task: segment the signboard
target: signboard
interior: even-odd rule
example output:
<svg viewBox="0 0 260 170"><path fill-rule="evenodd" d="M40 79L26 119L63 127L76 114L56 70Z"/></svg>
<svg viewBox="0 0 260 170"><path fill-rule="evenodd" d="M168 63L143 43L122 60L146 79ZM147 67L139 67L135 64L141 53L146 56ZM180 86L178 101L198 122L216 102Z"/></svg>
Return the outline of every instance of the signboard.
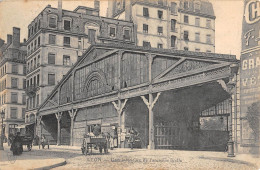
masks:
<svg viewBox="0 0 260 170"><path fill-rule="evenodd" d="M243 119L247 114L248 107L255 102L260 101L260 45L259 40L260 40L259 36L260 18L260 0L245 0L244 7L243 25L242 32L242 50L241 54L240 83L240 107L242 122L241 121L242 129L242 138L241 144L252 144L254 141L254 137L246 119Z"/></svg>

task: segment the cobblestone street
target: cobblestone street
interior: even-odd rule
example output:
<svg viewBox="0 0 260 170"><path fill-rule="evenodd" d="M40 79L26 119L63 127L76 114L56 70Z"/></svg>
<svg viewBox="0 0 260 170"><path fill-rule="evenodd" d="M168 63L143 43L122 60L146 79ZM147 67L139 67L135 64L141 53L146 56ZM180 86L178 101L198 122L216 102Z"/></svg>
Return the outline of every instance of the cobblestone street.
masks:
<svg viewBox="0 0 260 170"><path fill-rule="evenodd" d="M22 156L15 158L18 159L24 159L24 163L26 163L26 160L35 159L39 159L39 161L43 161L48 158L49 159L65 158L67 164L54 169L89 169L240 169L238 170L245 169L245 170L257 169L259 168L248 162L242 161L237 159L237 157L233 158L227 158L227 153L221 152L207 152L191 151L169 150L155 150L151 151L142 149L135 150L125 149L119 149L109 150L109 154L105 155L101 155L95 150L93 151L93 155L87 155L89 156L82 155L79 147L59 146L50 146L50 149L39 150L37 146L34 146L32 151L28 152L23 152Z"/></svg>

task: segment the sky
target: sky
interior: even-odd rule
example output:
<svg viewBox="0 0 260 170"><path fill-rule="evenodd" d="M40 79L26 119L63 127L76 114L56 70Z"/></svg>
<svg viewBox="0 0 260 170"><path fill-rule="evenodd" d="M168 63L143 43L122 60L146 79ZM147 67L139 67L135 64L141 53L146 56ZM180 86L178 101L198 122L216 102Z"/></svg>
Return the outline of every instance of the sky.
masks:
<svg viewBox="0 0 260 170"><path fill-rule="evenodd" d="M243 0L209 0L213 5L214 10L216 18L215 25L215 53L231 54L236 55L238 59L240 58L241 44L241 36L243 13ZM49 4L53 7L57 7L58 3L58 0L0 0L0 38L6 40L7 34L12 34L12 27L17 27L21 28L21 42L25 38L27 38L27 27L32 20ZM93 0L63 0L62 8L68 10L74 10L78 5L92 7L94 6ZM101 9L100 14L102 16L106 16L107 5L107 1L104 0L100 2Z"/></svg>

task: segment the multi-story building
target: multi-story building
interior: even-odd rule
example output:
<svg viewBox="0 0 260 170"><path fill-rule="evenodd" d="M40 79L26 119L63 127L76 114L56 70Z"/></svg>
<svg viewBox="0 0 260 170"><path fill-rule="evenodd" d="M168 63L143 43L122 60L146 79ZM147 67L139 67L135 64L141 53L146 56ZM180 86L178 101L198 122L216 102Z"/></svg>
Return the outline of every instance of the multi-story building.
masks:
<svg viewBox="0 0 260 170"><path fill-rule="evenodd" d="M203 52L215 52L215 17L212 4L206 0L180 0L176 1L166 0L151 1L147 0L142 1L130 0L132 1L122 0L112 0L108 2L108 17L123 19L129 21L133 21L137 29L137 46L150 46L154 48L160 48L184 50Z"/></svg>
<svg viewBox="0 0 260 170"><path fill-rule="evenodd" d="M38 106L42 103L57 84L69 70L72 66L89 46L94 43L123 43L134 44L135 40L134 33L134 23L122 20L122 21L99 16L99 1L95 1L95 7L93 8L79 6L73 11L62 10L61 3L60 1L58 8L54 8L49 5L29 24L28 28L27 53L27 67L26 84L27 101L26 122L34 122ZM57 105L56 101L53 101L53 105ZM69 97L65 100L71 100Z"/></svg>
<svg viewBox="0 0 260 170"><path fill-rule="evenodd" d="M19 126L19 125L24 123L25 115L26 94L25 93L25 77L26 71L25 67L26 47L25 43L20 43L20 28L13 27L13 35L7 35L7 43L0 39L0 111L5 111L4 126L4 133L7 138L12 134L16 133L15 127Z"/></svg>

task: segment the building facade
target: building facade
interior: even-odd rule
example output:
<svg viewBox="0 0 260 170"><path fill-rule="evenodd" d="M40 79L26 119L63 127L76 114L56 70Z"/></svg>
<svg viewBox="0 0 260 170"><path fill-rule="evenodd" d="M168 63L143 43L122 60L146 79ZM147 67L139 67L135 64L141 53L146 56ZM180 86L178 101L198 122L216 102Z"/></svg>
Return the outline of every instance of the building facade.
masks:
<svg viewBox="0 0 260 170"><path fill-rule="evenodd" d="M213 7L211 3L205 0L181 0L175 1L165 0L151 1L147 0L143 1L138 1L112 0L108 2L108 17L116 18L134 22L137 30L137 46L150 46L154 48L176 49L181 50L186 50L200 52L215 52L215 18Z"/></svg>
<svg viewBox="0 0 260 170"><path fill-rule="evenodd" d="M20 28L13 27L13 35L7 35L7 43L4 43L4 41L1 41L0 48L0 111L5 111L4 126L4 133L7 138L11 135L16 135L16 127L24 123L25 117L26 95L25 91L26 61L26 47L25 42L20 44Z"/></svg>
<svg viewBox="0 0 260 170"><path fill-rule="evenodd" d="M135 40L133 23L126 21L122 21L99 16L99 2L95 0L95 8L91 8L80 6L73 11L62 10L62 5L60 1L58 8L53 8L49 5L28 25L27 56L26 60L27 64L26 85L27 101L26 122L35 122L35 118L38 106L44 101L55 86L78 60L86 49L92 44L97 43L119 43L134 44ZM71 101L70 97L65 100Z"/></svg>

